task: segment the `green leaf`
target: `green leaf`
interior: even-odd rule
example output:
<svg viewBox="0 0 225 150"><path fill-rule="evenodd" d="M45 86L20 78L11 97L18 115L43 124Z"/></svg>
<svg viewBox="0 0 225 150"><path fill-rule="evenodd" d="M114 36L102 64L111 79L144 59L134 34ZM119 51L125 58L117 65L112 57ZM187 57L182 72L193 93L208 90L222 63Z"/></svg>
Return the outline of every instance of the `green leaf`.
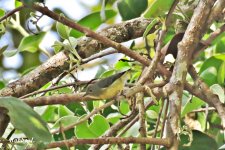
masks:
<svg viewBox="0 0 225 150"><path fill-rule="evenodd" d="M129 112L130 112L130 110L128 102L123 100L124 101L121 101L119 109L121 113L125 115Z"/></svg>
<svg viewBox="0 0 225 150"><path fill-rule="evenodd" d="M205 104L202 100L196 97L192 97L194 98L188 100L186 104L184 106L182 110L181 117L183 117L188 113L196 109L201 108L202 105Z"/></svg>
<svg viewBox="0 0 225 150"><path fill-rule="evenodd" d="M211 137L206 134L196 130L193 130L192 132L193 136L193 140L190 146L183 146L183 144L188 144L183 142L186 141L188 141L186 137L183 135L181 135L181 140L180 140L181 142L179 148L179 150L216 150L218 147L216 142L214 138Z"/></svg>
<svg viewBox="0 0 225 150"><path fill-rule="evenodd" d="M114 113L110 113L107 117L108 122L112 123L113 124L114 124L119 121L122 116L120 113L116 112Z"/></svg>
<svg viewBox="0 0 225 150"><path fill-rule="evenodd" d="M222 64L224 60L225 62L225 54L218 54L220 55L216 55L209 58L203 63L201 67L199 72L200 74L205 70L208 68L213 66L214 67L218 70L218 69L221 65L221 62Z"/></svg>
<svg viewBox="0 0 225 150"><path fill-rule="evenodd" d="M17 54L19 52L16 48L16 50L8 50L3 52L3 55L6 57L11 57Z"/></svg>
<svg viewBox="0 0 225 150"><path fill-rule="evenodd" d="M57 41L56 40L52 46L54 48L54 52L57 53L61 51L64 45L62 42Z"/></svg>
<svg viewBox="0 0 225 150"><path fill-rule="evenodd" d="M47 122L55 122L58 118L58 116L56 112L58 111L56 111L58 107L53 105L51 106L47 106L47 107L43 114L42 113L42 118Z"/></svg>
<svg viewBox="0 0 225 150"><path fill-rule="evenodd" d="M217 71L215 67L210 67L208 68L201 73L200 76L203 81L208 85L210 86L216 83L217 83Z"/></svg>
<svg viewBox="0 0 225 150"><path fill-rule="evenodd" d="M0 57L6 49L7 49L8 45L4 45L4 46L0 48Z"/></svg>
<svg viewBox="0 0 225 150"><path fill-rule="evenodd" d="M165 14L165 12L169 11L169 10L172 5L174 1L175 0L155 0L150 4L149 5L149 6L144 14L144 16L145 18L158 17Z"/></svg>
<svg viewBox="0 0 225 150"><path fill-rule="evenodd" d="M5 87L5 83L2 81L0 81L0 89L3 89Z"/></svg>
<svg viewBox="0 0 225 150"><path fill-rule="evenodd" d="M217 79L219 84L223 85L225 80L225 61L223 61L223 62L220 66L218 70L218 72Z"/></svg>
<svg viewBox="0 0 225 150"><path fill-rule="evenodd" d="M106 130L107 131L110 127L109 124L105 118L103 116L99 115L95 115L90 125L89 126L88 121L83 122L85 123L80 124L75 127L75 133L77 138L95 138L100 136L104 134Z"/></svg>
<svg viewBox="0 0 225 150"><path fill-rule="evenodd" d="M77 22L79 24L86 27L91 28L89 29L94 30L98 28L104 21L102 21L101 17L100 12L95 12L93 13L89 15L88 15ZM106 21L115 16L116 14L117 13L113 10L105 10L106 19L104 20ZM78 38L84 35L84 34L74 29L72 29L70 33L70 36L77 38Z"/></svg>
<svg viewBox="0 0 225 150"><path fill-rule="evenodd" d="M130 64L128 63L130 62L124 61L118 61L115 65L114 69L115 68L117 70L127 70L131 68Z"/></svg>
<svg viewBox="0 0 225 150"><path fill-rule="evenodd" d="M60 119L56 121L52 128L52 129L56 129L60 127L60 126L65 127L75 123L79 120L79 117L71 115L67 116L64 116L60 118Z"/></svg>
<svg viewBox="0 0 225 150"><path fill-rule="evenodd" d="M4 16L5 15L5 11L2 9L0 9L0 18Z"/></svg>
<svg viewBox="0 0 225 150"><path fill-rule="evenodd" d="M15 0L15 8L19 7L23 5L22 2L21 2L17 0Z"/></svg>
<svg viewBox="0 0 225 150"><path fill-rule="evenodd" d="M58 108L58 113L60 118L61 117L69 115L73 115L75 114L71 111L65 106L60 105Z"/></svg>
<svg viewBox="0 0 225 150"><path fill-rule="evenodd" d="M69 33L70 35L71 28L70 28L67 26L59 22L56 23L56 28L58 33L62 39L68 39L69 37Z"/></svg>
<svg viewBox="0 0 225 150"><path fill-rule="evenodd" d="M158 18L154 18L148 26L147 26L145 31L143 35L144 39L148 34L149 32L155 24L159 22L159 19Z"/></svg>
<svg viewBox="0 0 225 150"><path fill-rule="evenodd" d="M222 103L225 103L225 92L223 88L218 84L215 84L210 87L210 88L214 94L218 95L219 98Z"/></svg>
<svg viewBox="0 0 225 150"><path fill-rule="evenodd" d="M40 32L40 33L33 35L28 36L23 38L19 45L18 49L21 51L26 51L35 53L33 52L35 52L39 49L39 45L43 39L46 33L44 32Z"/></svg>
<svg viewBox="0 0 225 150"><path fill-rule="evenodd" d="M147 7L148 3L148 1L146 0L120 0L117 4L118 9L121 16L123 20L129 20L140 16L142 12L144 12Z"/></svg>
<svg viewBox="0 0 225 150"><path fill-rule="evenodd" d="M15 128L21 130L28 138L32 139L32 137L35 141L50 142L51 140L51 135L48 129L47 125L37 113L29 106L25 103L23 102L19 99L12 97L3 97L1 98L0 99L0 105L8 110L8 114L11 122Z"/></svg>

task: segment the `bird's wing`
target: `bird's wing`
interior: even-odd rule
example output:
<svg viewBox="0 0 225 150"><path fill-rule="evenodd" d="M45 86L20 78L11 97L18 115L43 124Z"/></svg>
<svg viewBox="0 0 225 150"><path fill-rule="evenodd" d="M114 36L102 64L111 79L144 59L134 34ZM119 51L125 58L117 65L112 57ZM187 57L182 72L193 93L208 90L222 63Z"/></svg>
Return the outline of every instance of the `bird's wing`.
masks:
<svg viewBox="0 0 225 150"><path fill-rule="evenodd" d="M98 82L95 84L99 84L97 85L101 88L106 88L110 86L112 83L113 85L113 82L119 78L127 72L128 71L123 71L125 72L118 73L106 78L102 79Z"/></svg>

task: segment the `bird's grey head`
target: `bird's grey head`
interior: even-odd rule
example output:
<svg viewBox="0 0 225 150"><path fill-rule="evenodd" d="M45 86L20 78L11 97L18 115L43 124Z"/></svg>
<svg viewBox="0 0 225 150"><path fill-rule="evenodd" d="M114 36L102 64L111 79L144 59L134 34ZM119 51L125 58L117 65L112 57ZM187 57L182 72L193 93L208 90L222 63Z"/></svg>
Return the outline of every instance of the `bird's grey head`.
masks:
<svg viewBox="0 0 225 150"><path fill-rule="evenodd" d="M97 90L96 87L92 84L88 86L86 91L86 95L91 94L89 95L93 95Z"/></svg>

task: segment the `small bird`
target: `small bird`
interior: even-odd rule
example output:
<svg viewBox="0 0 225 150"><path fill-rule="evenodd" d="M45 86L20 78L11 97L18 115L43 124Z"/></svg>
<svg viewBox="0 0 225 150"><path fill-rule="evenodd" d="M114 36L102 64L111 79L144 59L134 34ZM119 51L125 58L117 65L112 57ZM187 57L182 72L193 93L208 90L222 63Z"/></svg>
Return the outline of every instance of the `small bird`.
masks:
<svg viewBox="0 0 225 150"><path fill-rule="evenodd" d="M97 82L93 84L88 85L86 92L84 95L85 96L89 96L90 98L97 99L109 99L115 97L118 93L122 91L128 76L129 72L129 70L126 71L118 73L106 78L104 78Z"/></svg>

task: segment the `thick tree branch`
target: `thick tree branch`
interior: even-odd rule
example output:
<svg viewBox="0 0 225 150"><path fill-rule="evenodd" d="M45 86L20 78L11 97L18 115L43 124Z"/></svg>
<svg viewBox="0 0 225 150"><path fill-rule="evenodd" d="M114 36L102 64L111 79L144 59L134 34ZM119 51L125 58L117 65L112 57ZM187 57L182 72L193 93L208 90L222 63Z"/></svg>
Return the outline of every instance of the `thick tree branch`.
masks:
<svg viewBox="0 0 225 150"><path fill-rule="evenodd" d="M189 24L182 40L178 45L178 53L174 68L171 79L169 85L171 89L172 87L172 91L170 94L169 92L170 110L168 122L168 127L170 127L172 132L167 132L167 137L174 137L173 140L173 144L171 148L170 147L171 150L176 149L178 149L179 142L178 138L180 129L179 125L181 109L181 102L183 90L188 68L190 64L190 60L192 56L192 54L194 50L197 46L202 36L205 33L204 28L205 30L207 25L206 23L212 7L215 1L216 0L202 0L204 1L200 1L196 9L195 10L193 15Z"/></svg>
<svg viewBox="0 0 225 150"><path fill-rule="evenodd" d="M68 140L61 141L55 142L51 142L53 143L48 144L47 148L52 148L61 147L67 145L70 147L71 147L78 144L127 144L131 143L142 144L147 144L162 145L166 147L169 147L171 143L170 144L170 139L165 139L149 138L137 137L139 138L131 137L124 138L120 137L103 137L105 138L91 139L79 139L75 138Z"/></svg>

